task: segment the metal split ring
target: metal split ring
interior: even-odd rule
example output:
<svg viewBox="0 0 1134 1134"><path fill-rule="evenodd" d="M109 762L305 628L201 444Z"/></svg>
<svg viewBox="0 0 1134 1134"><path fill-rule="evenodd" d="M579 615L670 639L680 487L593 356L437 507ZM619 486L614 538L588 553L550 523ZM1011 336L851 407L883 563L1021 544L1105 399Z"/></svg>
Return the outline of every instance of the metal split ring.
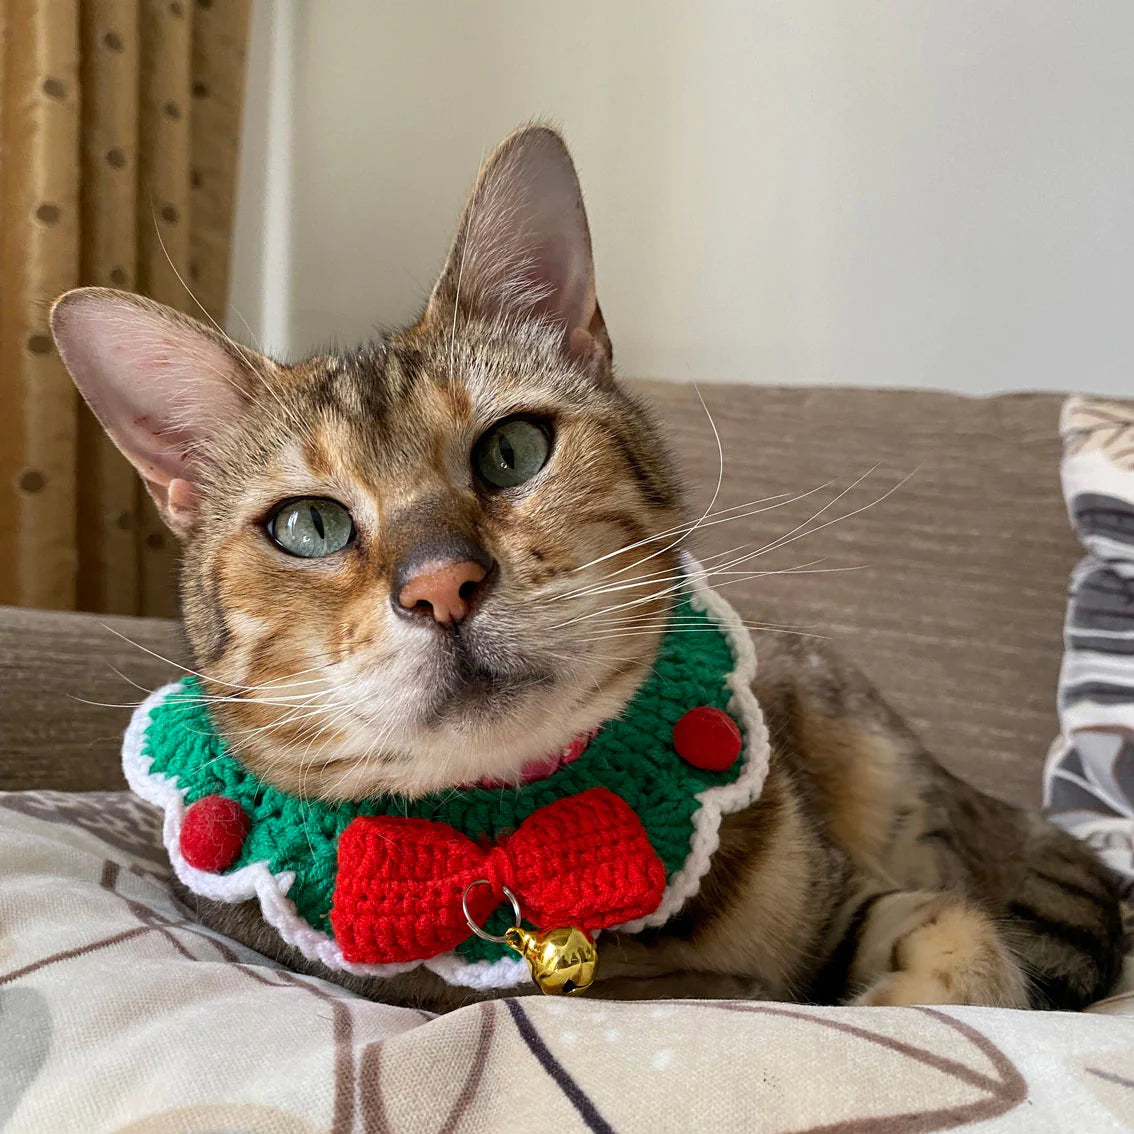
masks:
<svg viewBox="0 0 1134 1134"><path fill-rule="evenodd" d="M469 912L467 905L467 898L470 891L475 887L481 885L491 885L488 879L478 879L469 884L465 889L462 896L462 910L469 928L479 937L484 940L496 943L508 943L507 935L498 935L490 934L477 924ZM504 885L501 889L512 905L514 917L514 926L519 926L521 919L521 910L517 899L513 892Z"/></svg>

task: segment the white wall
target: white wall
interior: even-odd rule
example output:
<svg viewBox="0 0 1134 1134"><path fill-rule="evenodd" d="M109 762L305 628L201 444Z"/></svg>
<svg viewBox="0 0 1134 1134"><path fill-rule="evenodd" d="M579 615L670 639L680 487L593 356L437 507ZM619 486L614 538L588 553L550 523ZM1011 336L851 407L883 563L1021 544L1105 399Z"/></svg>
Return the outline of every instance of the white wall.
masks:
<svg viewBox="0 0 1134 1134"><path fill-rule="evenodd" d="M623 373L683 380L933 386L976 392L1027 387L1134 393L1134 4L1129 0L648 0L576 0L572 3L309 0L259 0L258 27L293 20L293 60L273 61L295 92L275 99L275 152L246 156L246 167L292 166L268 285L276 316L247 260L264 252L243 234L263 225L261 193L240 200L234 304L275 347L296 355L332 341L349 343L416 313L441 261L460 206L482 156L516 123L545 115L562 124L577 159L591 215L602 303ZM250 124L270 93L263 76L248 98ZM281 134L281 105L295 114Z"/></svg>

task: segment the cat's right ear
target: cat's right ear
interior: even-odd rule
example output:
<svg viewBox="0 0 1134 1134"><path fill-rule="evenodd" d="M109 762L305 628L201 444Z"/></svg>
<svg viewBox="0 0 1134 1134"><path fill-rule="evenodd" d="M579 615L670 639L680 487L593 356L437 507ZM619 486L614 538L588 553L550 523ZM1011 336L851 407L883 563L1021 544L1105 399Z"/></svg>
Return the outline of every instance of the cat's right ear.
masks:
<svg viewBox="0 0 1134 1134"><path fill-rule="evenodd" d="M240 347L186 315L140 297L110 289L90 287L69 291L57 300L51 313L51 327L57 348L78 389L115 444L140 473L164 520L177 535L187 534L196 520L201 467L208 458L211 439L223 424L246 411L254 366L265 372L276 364Z"/></svg>
<svg viewBox="0 0 1134 1134"><path fill-rule="evenodd" d="M596 297L591 239L578 177L563 137L546 126L534 125L519 129L498 146L484 166L466 208L444 268L430 298L425 317L445 326L454 325L454 309L482 316L524 320L541 319L562 330L564 351L595 374L609 374L612 347Z"/></svg>

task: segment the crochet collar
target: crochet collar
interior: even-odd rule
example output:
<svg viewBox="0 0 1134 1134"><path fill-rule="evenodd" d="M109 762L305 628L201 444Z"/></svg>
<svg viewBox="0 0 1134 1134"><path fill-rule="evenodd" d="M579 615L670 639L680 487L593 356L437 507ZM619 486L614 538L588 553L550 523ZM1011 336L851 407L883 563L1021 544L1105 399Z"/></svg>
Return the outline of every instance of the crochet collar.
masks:
<svg viewBox="0 0 1134 1134"><path fill-rule="evenodd" d="M470 893L470 906L491 933L500 934L512 923L503 888L516 892L524 915L539 928L572 923L594 935L605 927L631 933L663 924L697 893L719 842L720 817L750 805L760 794L769 761L766 727L751 690L757 660L748 633L731 607L705 584L700 566L686 558L686 581L650 676L621 715L571 751L552 774L514 787L469 787L411 800L390 796L336 803L294 797L241 768L214 729L193 676L155 691L135 712L123 745L123 767L132 790L165 811L164 837L174 870L186 887L203 897L235 903L258 898L265 920L308 959L361 975L391 976L423 964L452 984L481 989L513 987L529 979L528 966L506 947L470 934L459 904L468 882L487 880Z"/></svg>

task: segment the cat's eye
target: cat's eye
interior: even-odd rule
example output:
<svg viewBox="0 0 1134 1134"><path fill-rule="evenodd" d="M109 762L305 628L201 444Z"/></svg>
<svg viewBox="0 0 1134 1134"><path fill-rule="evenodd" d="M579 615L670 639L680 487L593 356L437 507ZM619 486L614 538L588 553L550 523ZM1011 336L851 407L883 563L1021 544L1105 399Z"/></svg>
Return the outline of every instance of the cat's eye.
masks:
<svg viewBox="0 0 1134 1134"><path fill-rule="evenodd" d="M551 428L543 422L526 418L511 418L497 423L484 433L474 447L472 457L475 471L487 485L499 489L514 487L528 481L543 468L549 457L551 446Z"/></svg>
<svg viewBox="0 0 1134 1134"><path fill-rule="evenodd" d="M322 558L340 551L351 542L355 534L354 525L349 512L338 502L324 498L302 498L286 502L273 513L266 525L268 533L276 544L289 554L303 558Z"/></svg>

